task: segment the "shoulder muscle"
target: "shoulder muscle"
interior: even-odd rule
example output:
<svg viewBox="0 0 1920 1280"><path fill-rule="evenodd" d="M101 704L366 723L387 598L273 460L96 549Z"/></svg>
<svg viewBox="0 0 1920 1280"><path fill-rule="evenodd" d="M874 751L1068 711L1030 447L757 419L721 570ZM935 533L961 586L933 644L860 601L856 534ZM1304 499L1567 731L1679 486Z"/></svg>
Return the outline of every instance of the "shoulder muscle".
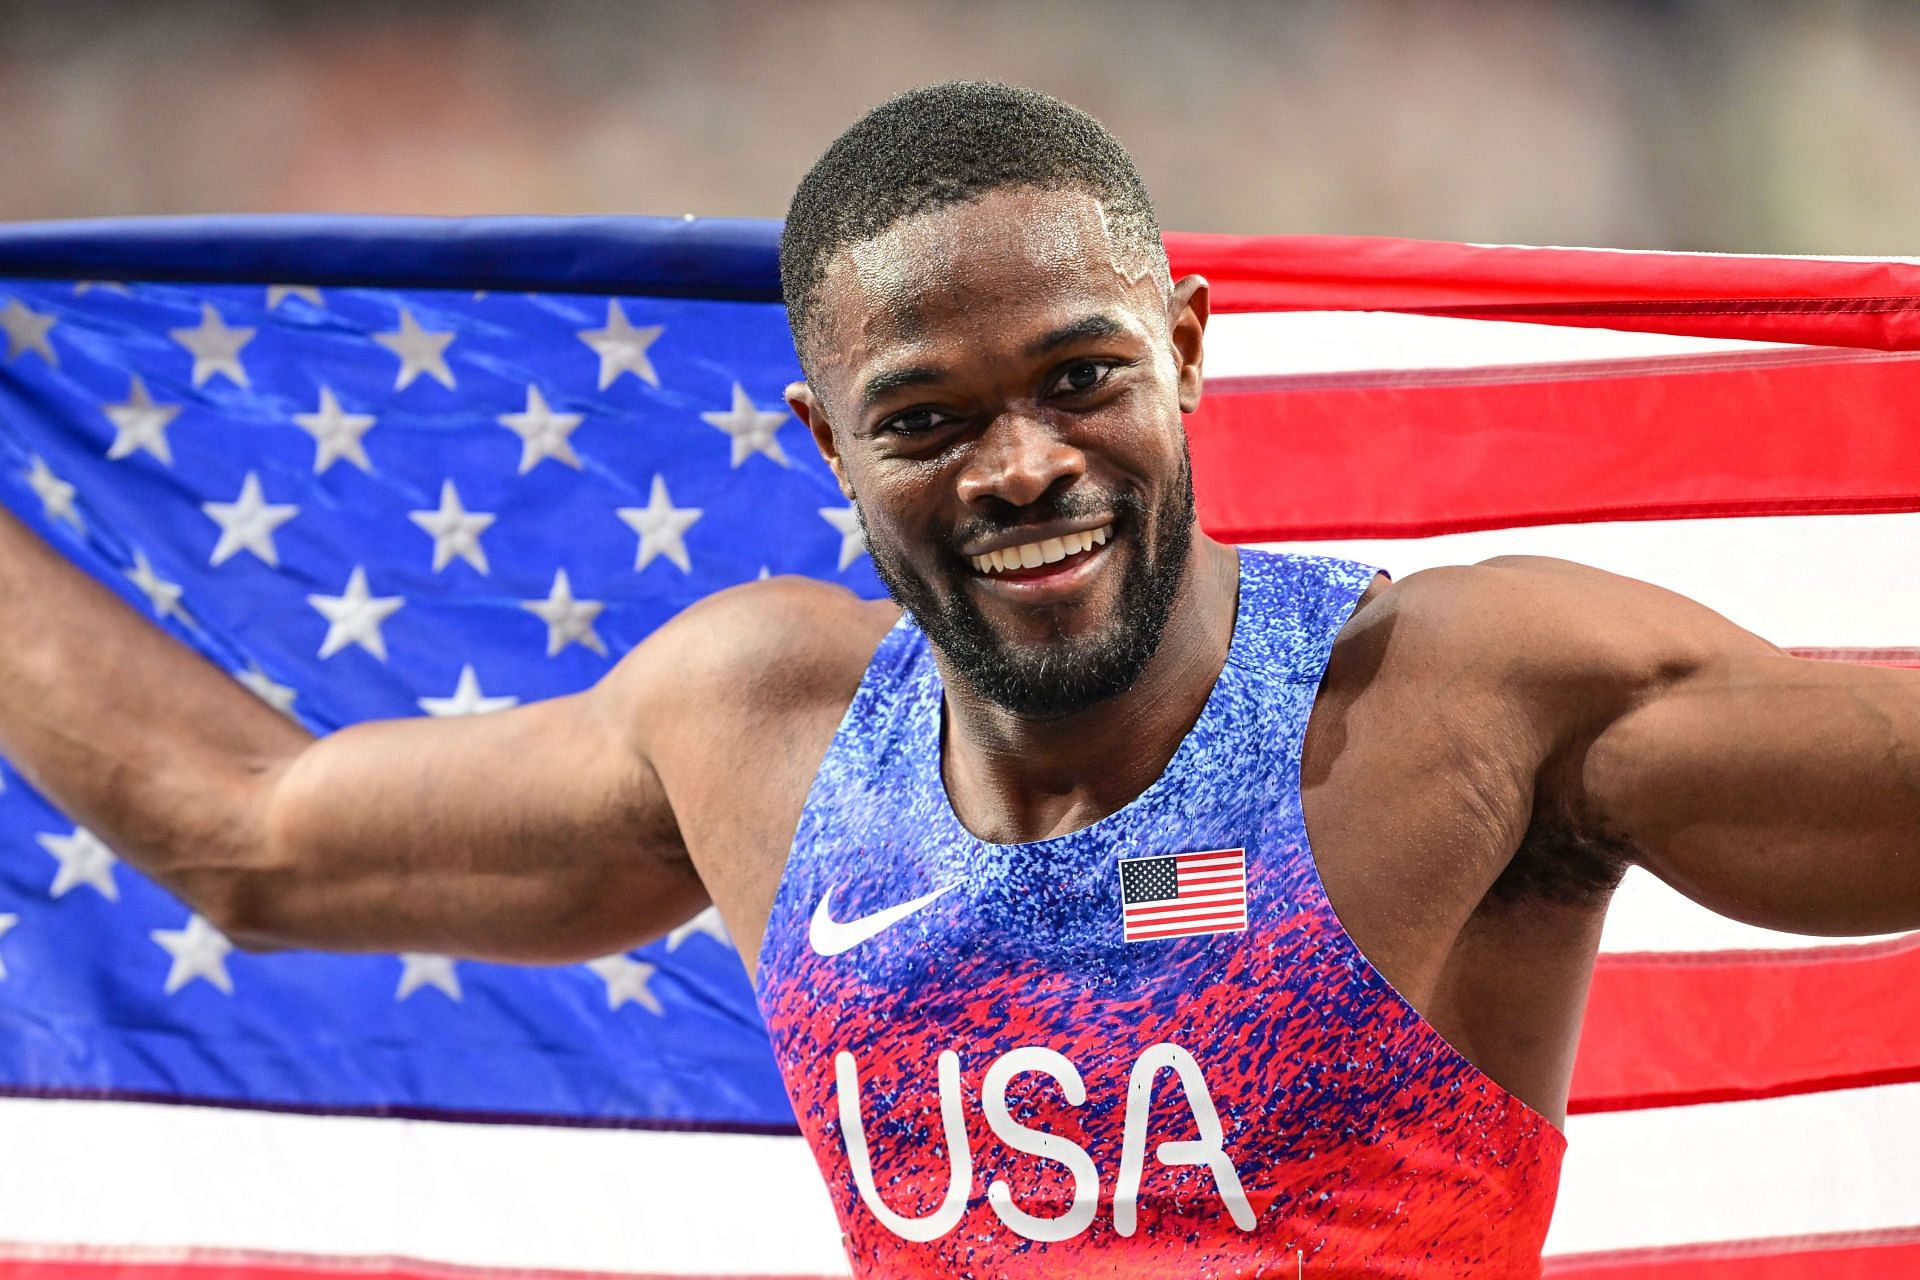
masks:
<svg viewBox="0 0 1920 1280"><path fill-rule="evenodd" d="M843 709L881 637L900 614L890 602L867 601L840 587L800 577L780 577L744 584L703 599L667 622L625 658L607 679L611 699L646 747L657 746L660 731L671 732L691 716L710 732L720 720L767 724L791 713Z"/></svg>

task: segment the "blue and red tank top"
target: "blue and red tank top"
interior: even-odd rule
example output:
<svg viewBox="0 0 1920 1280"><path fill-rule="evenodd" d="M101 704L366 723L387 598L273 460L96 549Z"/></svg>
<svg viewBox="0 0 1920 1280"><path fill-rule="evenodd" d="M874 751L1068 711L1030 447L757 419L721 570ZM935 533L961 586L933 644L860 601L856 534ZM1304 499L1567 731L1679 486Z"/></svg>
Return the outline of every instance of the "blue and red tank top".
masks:
<svg viewBox="0 0 1920 1280"><path fill-rule="evenodd" d="M925 636L906 619L883 639L813 782L769 922L759 964L760 1000L787 1087L835 1202L854 1273L862 1277L1497 1277L1536 1277L1565 1145L1557 1129L1454 1051L1361 954L1331 909L1306 841L1299 776L1304 731L1335 638L1376 571L1349 561L1242 551L1239 603L1227 661L1200 715L1160 777L1126 807L1068 836L1005 846L975 838L952 811L941 778L943 687Z"/></svg>

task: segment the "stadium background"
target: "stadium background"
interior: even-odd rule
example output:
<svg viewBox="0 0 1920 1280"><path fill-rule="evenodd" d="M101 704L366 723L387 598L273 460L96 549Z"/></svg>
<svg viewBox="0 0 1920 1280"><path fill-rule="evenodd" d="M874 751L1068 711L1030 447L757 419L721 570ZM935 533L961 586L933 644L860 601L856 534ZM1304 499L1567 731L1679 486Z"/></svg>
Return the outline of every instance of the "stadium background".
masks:
<svg viewBox="0 0 1920 1280"><path fill-rule="evenodd" d="M1630 2L1315 0L886 3L880 0L663 4L593 0L111 2L107 0L0 2L0 219L135 213L282 211L629 213L778 216L804 167L863 108L909 85L951 77L1000 78L1057 92L1107 122L1135 154L1168 228L1248 233L1323 232L1523 243L1787 253L1901 253L1908 247L1920 182L1920 8L1888 0L1637 0Z"/></svg>

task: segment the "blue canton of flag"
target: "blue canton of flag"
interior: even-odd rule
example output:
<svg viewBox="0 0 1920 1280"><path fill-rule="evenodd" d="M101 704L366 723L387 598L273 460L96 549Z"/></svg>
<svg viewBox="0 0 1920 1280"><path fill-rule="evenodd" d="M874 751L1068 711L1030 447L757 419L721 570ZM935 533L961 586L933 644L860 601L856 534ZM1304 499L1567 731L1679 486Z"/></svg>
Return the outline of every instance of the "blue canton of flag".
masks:
<svg viewBox="0 0 1920 1280"><path fill-rule="evenodd" d="M561 246L510 227L491 238L386 236L392 260L369 260L350 220L331 225L216 224L185 240L81 233L63 251L125 281L9 275L35 249L0 237L0 499L68 556L284 713L321 732L373 717L477 714L583 688L668 617L716 589L769 574L806 573L878 594L849 507L780 393L799 372L778 301L679 269L674 253L702 228L632 219L603 237L589 224ZM787 1131L792 1120L741 965L712 911L641 951L559 969L516 968L434 956L247 955L34 794L15 774L0 789L0 1092L214 1101L279 1108Z"/></svg>

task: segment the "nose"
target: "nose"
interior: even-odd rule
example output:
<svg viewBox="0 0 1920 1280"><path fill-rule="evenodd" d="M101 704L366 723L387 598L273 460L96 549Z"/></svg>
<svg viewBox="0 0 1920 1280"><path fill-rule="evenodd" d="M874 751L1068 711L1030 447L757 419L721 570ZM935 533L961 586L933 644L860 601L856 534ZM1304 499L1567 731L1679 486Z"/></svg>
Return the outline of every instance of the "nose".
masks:
<svg viewBox="0 0 1920 1280"><path fill-rule="evenodd" d="M1084 452L1063 439L1046 421L1019 413L1003 413L982 434L969 452L959 482L959 497L970 506L999 502L1021 509L1034 503L1051 490L1068 487L1087 470Z"/></svg>

